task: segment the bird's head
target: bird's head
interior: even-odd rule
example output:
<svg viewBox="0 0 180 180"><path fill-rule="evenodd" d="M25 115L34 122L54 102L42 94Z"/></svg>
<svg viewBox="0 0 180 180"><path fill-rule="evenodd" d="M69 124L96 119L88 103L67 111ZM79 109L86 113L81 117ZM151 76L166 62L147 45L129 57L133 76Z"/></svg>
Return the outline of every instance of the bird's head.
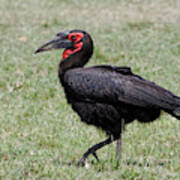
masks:
<svg viewBox="0 0 180 180"><path fill-rule="evenodd" d="M35 53L39 53L41 52L64 48L65 49L63 53L62 54L62 60L70 60L74 62L70 64L73 67L80 67L84 65L89 59L91 56L93 52L93 42L89 34L84 31L80 30L70 30L72 31L60 32L58 33L55 38L48 42L43 45L35 51Z"/></svg>

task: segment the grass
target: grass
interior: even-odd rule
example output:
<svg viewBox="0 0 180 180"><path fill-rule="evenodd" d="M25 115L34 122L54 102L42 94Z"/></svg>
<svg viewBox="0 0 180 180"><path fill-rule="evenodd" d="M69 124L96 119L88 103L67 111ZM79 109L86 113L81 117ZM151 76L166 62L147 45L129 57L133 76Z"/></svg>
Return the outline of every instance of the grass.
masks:
<svg viewBox="0 0 180 180"><path fill-rule="evenodd" d="M140 0L101 0L79 0L75 1L67 0L38 1L34 0L28 1L19 0L15 1L9 0L1 0L0 13L0 44L1 48L0 59L0 152L0 179L127 179L149 179L180 179L180 122L164 113L159 120L151 124L140 124L135 122L127 126L127 130L123 135L123 149L120 167L117 166L115 155L115 144L110 145L97 152L102 162L98 163L90 156L88 160L91 165L87 168L77 168L75 164L88 147L104 139L105 135L100 130L82 123L79 118L71 109L66 102L62 88L59 84L57 70L61 52L55 52L46 53L36 56L32 53L41 45L55 36L56 33L65 29L83 29L92 34L95 42L95 53L88 65L101 64L111 64L121 66L131 66L134 72L172 91L180 96L180 22L180 2L176 0L150 0L146 1Z"/></svg>

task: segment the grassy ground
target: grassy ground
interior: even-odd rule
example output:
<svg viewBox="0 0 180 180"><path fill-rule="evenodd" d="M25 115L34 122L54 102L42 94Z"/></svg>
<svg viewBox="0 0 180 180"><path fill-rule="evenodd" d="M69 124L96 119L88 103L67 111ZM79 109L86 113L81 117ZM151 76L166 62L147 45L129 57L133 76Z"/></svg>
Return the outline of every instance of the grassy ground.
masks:
<svg viewBox="0 0 180 180"><path fill-rule="evenodd" d="M164 113L160 119L154 123L145 125L135 122L128 126L123 136L123 149L120 167L117 167L115 155L115 144L109 145L98 152L101 162L97 163L91 156L88 160L91 165L87 168L77 168L75 164L88 147L104 139L106 135L95 128L81 123L78 117L67 104L57 76L57 68L61 52L46 53L36 56L32 54L41 44L54 37L56 33L65 29L83 29L92 34L95 41L95 53L89 65L100 64L126 65L131 66L134 72L165 87L180 96L180 0L174 0L85 0L54 0L32 1L15 0L1 0L0 11L0 45L1 49L0 56L0 170L0 179L101 179L149 179L180 179L180 122Z"/></svg>

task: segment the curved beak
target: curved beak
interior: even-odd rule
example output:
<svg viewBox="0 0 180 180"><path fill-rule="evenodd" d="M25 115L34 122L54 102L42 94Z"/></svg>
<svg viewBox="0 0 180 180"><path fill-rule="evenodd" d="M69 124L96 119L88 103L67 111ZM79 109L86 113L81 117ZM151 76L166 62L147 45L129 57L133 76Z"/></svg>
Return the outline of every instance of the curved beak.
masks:
<svg viewBox="0 0 180 180"><path fill-rule="evenodd" d="M55 49L66 48L72 48L74 47L74 43L70 40L64 38L66 37L61 35L62 36L59 36L57 35L54 39L46 43L39 48L35 51L35 54L38 53L51 50Z"/></svg>

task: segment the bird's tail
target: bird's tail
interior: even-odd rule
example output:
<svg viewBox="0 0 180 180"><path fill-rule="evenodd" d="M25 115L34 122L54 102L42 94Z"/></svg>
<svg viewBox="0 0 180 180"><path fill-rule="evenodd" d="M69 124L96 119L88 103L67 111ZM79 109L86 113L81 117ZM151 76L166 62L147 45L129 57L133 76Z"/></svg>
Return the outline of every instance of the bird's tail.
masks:
<svg viewBox="0 0 180 180"><path fill-rule="evenodd" d="M176 96L175 97L175 107L172 112L172 115L178 119L180 120L180 98Z"/></svg>

